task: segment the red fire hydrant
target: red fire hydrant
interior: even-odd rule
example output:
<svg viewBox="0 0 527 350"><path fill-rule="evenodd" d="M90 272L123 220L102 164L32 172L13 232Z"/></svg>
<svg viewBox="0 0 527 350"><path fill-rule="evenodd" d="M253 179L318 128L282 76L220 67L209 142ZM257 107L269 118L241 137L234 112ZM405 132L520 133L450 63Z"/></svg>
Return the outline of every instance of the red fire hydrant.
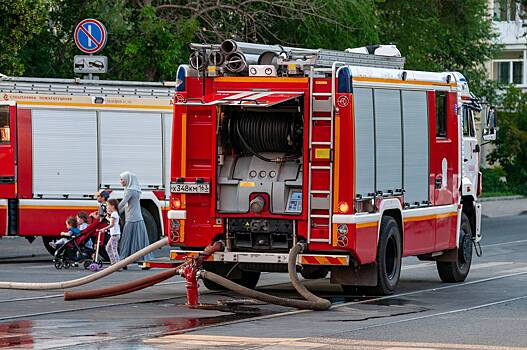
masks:
<svg viewBox="0 0 527 350"><path fill-rule="evenodd" d="M199 269L195 259L192 259L183 267L182 272L182 276L185 278L186 282L185 284L187 292L187 302L186 306L195 307L199 305L198 296L198 290L197 273Z"/></svg>
<svg viewBox="0 0 527 350"><path fill-rule="evenodd" d="M187 291L187 306L191 307L195 307L199 306L198 294L198 290L197 273L201 269L202 265L204 259L218 251L224 246L222 241L218 241L206 247L202 253L198 257L192 258L187 259L186 263L182 267L180 271L181 275L185 278L186 282L185 286Z"/></svg>

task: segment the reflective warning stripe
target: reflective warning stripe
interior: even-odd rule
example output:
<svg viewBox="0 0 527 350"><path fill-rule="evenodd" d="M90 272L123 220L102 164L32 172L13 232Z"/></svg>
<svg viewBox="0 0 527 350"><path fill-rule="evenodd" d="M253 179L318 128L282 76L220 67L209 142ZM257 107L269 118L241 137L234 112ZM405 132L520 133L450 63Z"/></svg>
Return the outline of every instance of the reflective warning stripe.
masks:
<svg viewBox="0 0 527 350"><path fill-rule="evenodd" d="M345 256L336 257L334 256L316 256L302 255L300 258L300 263L304 265L340 265L345 266L349 265L349 258Z"/></svg>

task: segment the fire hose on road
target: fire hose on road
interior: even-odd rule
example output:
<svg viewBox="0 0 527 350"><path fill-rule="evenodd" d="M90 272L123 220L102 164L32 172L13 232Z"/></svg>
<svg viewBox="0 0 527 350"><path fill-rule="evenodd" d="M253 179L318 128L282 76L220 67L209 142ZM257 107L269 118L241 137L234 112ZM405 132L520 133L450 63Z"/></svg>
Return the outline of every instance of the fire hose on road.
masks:
<svg viewBox="0 0 527 350"><path fill-rule="evenodd" d="M40 290L47 290L72 288L90 283L111 274L128 265L136 261L142 257L168 244L168 238L164 238L140 250L132 255L109 267L103 270L88 276L68 281L36 283L26 282L0 282L0 289Z"/></svg>

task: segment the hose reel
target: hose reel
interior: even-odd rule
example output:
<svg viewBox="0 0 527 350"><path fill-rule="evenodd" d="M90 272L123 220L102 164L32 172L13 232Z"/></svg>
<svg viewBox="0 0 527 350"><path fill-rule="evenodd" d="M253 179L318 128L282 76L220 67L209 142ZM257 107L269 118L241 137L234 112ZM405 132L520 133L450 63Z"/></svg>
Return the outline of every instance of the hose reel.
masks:
<svg viewBox="0 0 527 350"><path fill-rule="evenodd" d="M259 153L268 152L286 153L288 159L294 159L299 157L302 152L302 138L303 130L301 121L288 115L287 117L282 114L274 114L251 116L250 113L243 113L234 115L226 121L226 136L228 143L245 154L252 154L265 161L278 161L264 157Z"/></svg>

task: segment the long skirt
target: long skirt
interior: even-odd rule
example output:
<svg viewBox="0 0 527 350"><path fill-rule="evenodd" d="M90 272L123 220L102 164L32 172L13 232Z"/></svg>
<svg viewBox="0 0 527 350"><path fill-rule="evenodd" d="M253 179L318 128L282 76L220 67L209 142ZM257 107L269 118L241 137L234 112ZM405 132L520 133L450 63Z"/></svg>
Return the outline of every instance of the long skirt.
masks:
<svg viewBox="0 0 527 350"><path fill-rule="evenodd" d="M120 248L119 250L120 254L120 258L123 259L144 248L149 245L149 241L145 224L143 220L135 222L126 222L121 237ZM146 260L153 259L154 255L151 253L137 260Z"/></svg>

